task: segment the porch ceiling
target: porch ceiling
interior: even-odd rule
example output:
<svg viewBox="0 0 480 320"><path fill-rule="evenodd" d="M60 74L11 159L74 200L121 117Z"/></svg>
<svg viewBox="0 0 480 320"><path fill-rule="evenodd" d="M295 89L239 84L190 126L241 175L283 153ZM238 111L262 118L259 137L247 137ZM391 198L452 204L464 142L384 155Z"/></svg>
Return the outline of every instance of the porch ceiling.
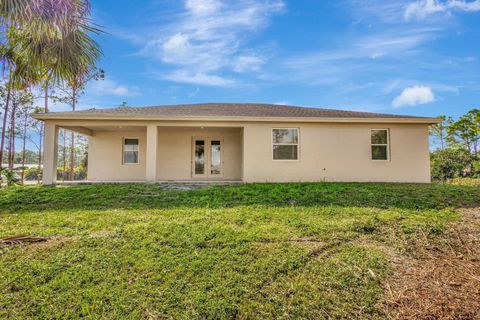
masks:
<svg viewBox="0 0 480 320"><path fill-rule="evenodd" d="M116 126L108 125L104 126L100 125L88 125L83 127L93 131L132 131L145 132L146 130L146 126Z"/></svg>
<svg viewBox="0 0 480 320"><path fill-rule="evenodd" d="M83 135L92 136L94 135L94 131L89 128L81 126L60 126L60 128L75 132Z"/></svg>
<svg viewBox="0 0 480 320"><path fill-rule="evenodd" d="M93 136L95 132L112 132L117 131L140 132L146 132L147 125L124 126L122 125L102 125L96 124L88 125L69 125L63 124L58 127L68 130L85 135L89 136ZM242 128L239 126L185 126L178 125L180 126L164 125L166 126L159 125L158 128L162 130L167 130L171 131L178 130L188 130L197 129L195 130L212 129L230 131L240 130Z"/></svg>

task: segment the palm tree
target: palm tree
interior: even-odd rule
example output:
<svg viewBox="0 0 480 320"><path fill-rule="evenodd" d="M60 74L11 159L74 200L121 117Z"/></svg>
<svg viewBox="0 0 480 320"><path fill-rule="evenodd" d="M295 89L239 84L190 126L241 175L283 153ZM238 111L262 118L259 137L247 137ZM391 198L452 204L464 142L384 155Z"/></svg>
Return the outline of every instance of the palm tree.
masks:
<svg viewBox="0 0 480 320"><path fill-rule="evenodd" d="M86 66L93 67L102 54L99 44L90 35L91 33L98 34L103 32L89 20L90 4L88 0L0 0L0 20L2 24L0 31L6 34L11 30L15 28L15 33L3 37L3 41L17 53L21 52L26 55L28 63L17 66L17 74L29 73L28 69L35 70L36 76L43 80L45 91L45 109L48 113L48 87L52 82L70 79L78 74L77 70Z"/></svg>
<svg viewBox="0 0 480 320"><path fill-rule="evenodd" d="M45 90L45 103L44 110L48 113L48 88L51 83L64 80L70 81L86 70L92 69L102 54L99 44L89 35L92 33L97 34L102 31L89 20L90 10L90 4L88 0L0 0L0 31L2 44L0 51L3 69L8 68L10 80L14 77L16 81L32 86L42 82ZM6 121L11 94L10 93L12 81L8 81L8 92L5 106L4 123L0 144L0 168L3 155Z"/></svg>
<svg viewBox="0 0 480 320"><path fill-rule="evenodd" d="M4 106L3 115L2 130L0 140L0 169L3 165L3 162L4 148L6 129L8 116L10 100L11 98L11 84L10 86L11 81L9 79L6 83L6 92L7 90Z"/></svg>
<svg viewBox="0 0 480 320"><path fill-rule="evenodd" d="M8 79L6 82L6 88L7 92L4 107L2 129L0 140L0 163L0 167L2 166L3 158L6 129L6 125L9 111L13 117L15 113L14 107L10 111L10 105L17 89L26 87L29 83L33 83L35 78L36 78L34 69L29 65L24 53L16 51L14 46L15 42L11 39L18 36L14 29L10 28L6 34L7 38L6 44L0 48L0 53L3 63L3 73L7 72Z"/></svg>

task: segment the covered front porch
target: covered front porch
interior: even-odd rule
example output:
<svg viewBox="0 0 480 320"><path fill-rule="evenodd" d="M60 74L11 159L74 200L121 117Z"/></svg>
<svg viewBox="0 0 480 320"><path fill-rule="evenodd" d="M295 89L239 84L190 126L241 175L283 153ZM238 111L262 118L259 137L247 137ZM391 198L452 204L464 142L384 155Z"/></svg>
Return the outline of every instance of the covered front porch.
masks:
<svg viewBox="0 0 480 320"><path fill-rule="evenodd" d="M47 185L57 183L58 135L58 128L70 130L88 136L88 169L87 178L83 183L124 182L147 182L151 183L172 182L243 182L243 127L234 125L193 123L189 124L181 123L140 123L124 122L110 123L95 121L78 123L72 122L46 121L45 130L44 168L43 183Z"/></svg>

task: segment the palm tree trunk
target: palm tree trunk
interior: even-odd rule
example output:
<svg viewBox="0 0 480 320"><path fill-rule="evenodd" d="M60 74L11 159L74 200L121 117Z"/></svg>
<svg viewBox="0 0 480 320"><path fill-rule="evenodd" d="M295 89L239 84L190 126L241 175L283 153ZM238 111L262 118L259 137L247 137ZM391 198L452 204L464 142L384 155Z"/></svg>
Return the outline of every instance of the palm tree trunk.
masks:
<svg viewBox="0 0 480 320"><path fill-rule="evenodd" d="M70 155L70 179L71 181L75 180L74 173L74 154L75 138L75 134L72 130L71 134L71 138ZM76 88L72 88L72 111L75 111L76 107Z"/></svg>
<svg viewBox="0 0 480 320"><path fill-rule="evenodd" d="M8 121L8 130L6 140L6 164L7 168L11 168L11 123L12 122Z"/></svg>
<svg viewBox="0 0 480 320"><path fill-rule="evenodd" d="M15 98L15 92L12 96L12 108L10 116L10 132L8 160L8 165L10 169L14 168L15 138L15 119L17 103L17 102Z"/></svg>
<svg viewBox="0 0 480 320"><path fill-rule="evenodd" d="M49 82L47 81L45 82L44 97L44 112L47 113L49 112L48 107L48 99L49 95L48 86Z"/></svg>
<svg viewBox="0 0 480 320"><path fill-rule="evenodd" d="M26 114L24 114L23 133L23 143L22 162L22 168L21 177L22 185L24 182L25 170L26 152L26 141L27 127L28 115Z"/></svg>
<svg viewBox="0 0 480 320"><path fill-rule="evenodd" d="M43 149L42 140L43 142L45 132L43 123L42 125L41 123L41 130L39 140L39 160L38 158L39 164L38 162L39 173L42 166L43 153ZM49 112L48 106L48 102L49 92L48 93L49 82L48 77L45 82L44 95L44 112L47 113ZM40 183L40 177L38 174L37 182ZM43 169L42 171L42 176L43 174ZM43 175L42 178L43 180Z"/></svg>
<svg viewBox="0 0 480 320"><path fill-rule="evenodd" d="M12 153L12 149L13 133L12 123L10 120L10 125L8 141L8 152L7 156L8 160L8 168L13 169Z"/></svg>
<svg viewBox="0 0 480 320"><path fill-rule="evenodd" d="M71 132L71 137L70 154L70 180L74 181L74 164L75 166L74 159L74 145L75 133L73 132Z"/></svg>
<svg viewBox="0 0 480 320"><path fill-rule="evenodd" d="M11 169L15 168L14 167L14 160L13 162L14 156L13 146L14 136L14 129L12 126L12 122L10 125L10 130L9 135L10 135L9 139L8 156L8 167Z"/></svg>
<svg viewBox="0 0 480 320"><path fill-rule="evenodd" d="M7 96L5 102L4 113L3 118L3 122L0 145L0 168L2 167L3 163L4 149L5 139L7 128L7 121L9 106L11 95L11 89L10 82L7 82Z"/></svg>
<svg viewBox="0 0 480 320"><path fill-rule="evenodd" d="M39 185L40 181L40 174L42 166L42 146L44 131L44 126L42 122L40 125L39 143L38 162L38 169L39 173L37 175L37 182Z"/></svg>
<svg viewBox="0 0 480 320"><path fill-rule="evenodd" d="M62 177L63 181L65 181L66 173L66 132L67 131L63 130L63 166Z"/></svg>

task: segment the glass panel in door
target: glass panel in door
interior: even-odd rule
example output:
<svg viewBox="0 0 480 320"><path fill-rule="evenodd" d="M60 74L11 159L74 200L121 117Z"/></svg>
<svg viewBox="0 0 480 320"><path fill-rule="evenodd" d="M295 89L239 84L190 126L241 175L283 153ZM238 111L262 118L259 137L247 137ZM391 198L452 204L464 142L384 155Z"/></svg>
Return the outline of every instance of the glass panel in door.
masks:
<svg viewBox="0 0 480 320"><path fill-rule="evenodd" d="M219 140L211 140L210 145L210 174L213 175L220 175L221 173L221 165L222 161L221 156L221 141Z"/></svg>
<svg viewBox="0 0 480 320"><path fill-rule="evenodd" d="M205 173L205 144L205 140L195 140L195 153L194 160L195 164L194 165L194 171L195 175L204 175Z"/></svg>

